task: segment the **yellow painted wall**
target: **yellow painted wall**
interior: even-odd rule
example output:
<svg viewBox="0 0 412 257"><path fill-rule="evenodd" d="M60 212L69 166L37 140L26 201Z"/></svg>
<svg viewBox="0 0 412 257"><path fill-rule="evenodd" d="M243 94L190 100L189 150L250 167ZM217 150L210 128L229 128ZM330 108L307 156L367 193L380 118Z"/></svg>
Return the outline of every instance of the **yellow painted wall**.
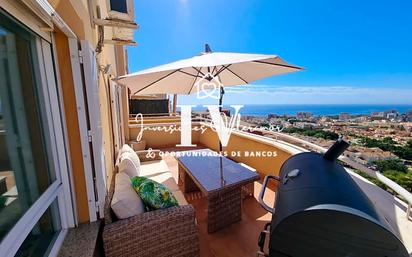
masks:
<svg viewBox="0 0 412 257"><path fill-rule="evenodd" d="M227 151L229 155L228 157L239 163L244 163L255 169L260 173L266 175L278 175L281 167L285 160L291 156L291 154L273 145L268 144L258 140L259 139L252 139L232 132L227 147L223 147L223 151ZM210 129L199 136L199 143L207 147L216 151L219 149L219 141L216 133ZM263 157L251 156L251 152L276 152L277 157ZM249 156L246 156L246 152L249 152ZM240 154L237 153L239 150Z"/></svg>
<svg viewBox="0 0 412 257"><path fill-rule="evenodd" d="M90 24L87 5L85 0L80 1L72 0L48 0L51 5L63 19L65 22L69 26L79 39L89 39L93 37L93 33Z"/></svg>
<svg viewBox="0 0 412 257"><path fill-rule="evenodd" d="M174 147L178 144L180 144L180 131L173 131L172 133L163 131L144 130L142 139L146 141L146 146L154 149L169 147ZM140 127L135 127L129 129L130 140L135 140L141 130ZM192 142L199 142L200 132L192 131Z"/></svg>
<svg viewBox="0 0 412 257"><path fill-rule="evenodd" d="M180 117L162 118L156 118L158 119L148 117L144 117L143 120L143 124L150 124L157 123L155 124L162 123L168 123L181 122ZM141 122L140 118L131 118L133 119L129 119L129 123L132 124L140 124Z"/></svg>
<svg viewBox="0 0 412 257"><path fill-rule="evenodd" d="M121 90L121 94L122 102L121 102L123 114L122 112L122 118L123 122L122 126L123 130L124 138L123 137L124 142L128 141L129 135L129 130L128 126L129 122L129 109L128 92L128 88L126 87L122 87ZM126 49L120 46L115 46L116 57L117 74L119 76L128 74L128 69L127 56Z"/></svg>
<svg viewBox="0 0 412 257"><path fill-rule="evenodd" d="M59 64L59 71L64 89L64 95L63 95L69 135L73 173L78 215L80 224L89 220L88 211L86 188L84 176L83 160L81 154L80 132L79 131L76 106L69 54L67 43L67 37L60 33L56 33L56 46L58 54ZM111 117L110 90L109 80L117 75L126 73L125 55L122 47L116 47L107 44L103 46L103 51L97 55L97 60L99 68L109 64L112 66L112 74L104 74L99 70L98 76L99 80L99 90L100 106L103 137L103 146L105 154L105 161L109 185L114 167L114 163L115 153L113 145L113 134ZM89 2L86 0L49 0L49 2L56 11L77 36L79 40L87 40L92 46L96 46L97 42L97 30L90 20L91 16L90 13L96 13L95 7L89 11ZM98 0L90 2L97 3L100 7L102 17L107 17L107 0ZM108 38L110 35L110 30L104 32Z"/></svg>
<svg viewBox="0 0 412 257"><path fill-rule="evenodd" d="M244 134L235 132L231 134L228 146L222 150L227 152L229 155L228 157L238 162L244 163L254 168L260 173L264 175L278 175L282 164L285 160L291 156L291 153L281 149L273 144L272 145L269 138L267 143L259 139L255 135L245 136ZM142 139L146 141L147 148L151 148L156 149L168 147L174 147L180 143L180 131L176 131L172 134L162 131L144 130ZM218 152L219 144L217 134L209 128L204 133L192 131L192 143L200 146L204 146ZM245 152L274 152L275 157L250 156L245 156ZM140 126L130 126L129 130L130 135L130 139L135 139L140 131ZM156 120L152 119L150 123L156 123ZM239 157L237 151L241 152ZM166 118L161 118L163 122ZM232 152L236 153L232 156ZM173 124L171 121L169 125Z"/></svg>

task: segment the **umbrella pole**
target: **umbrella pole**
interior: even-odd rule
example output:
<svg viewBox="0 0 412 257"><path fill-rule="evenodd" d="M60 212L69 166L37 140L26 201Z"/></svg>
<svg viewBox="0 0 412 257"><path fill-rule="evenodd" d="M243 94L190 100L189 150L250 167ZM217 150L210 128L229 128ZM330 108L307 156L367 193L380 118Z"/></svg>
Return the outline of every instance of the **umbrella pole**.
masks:
<svg viewBox="0 0 412 257"><path fill-rule="evenodd" d="M220 141L218 137L219 142L219 146L220 160L220 167L221 181L223 187L225 184L223 173L223 164L222 149L223 149L221 141ZM223 97L224 93L225 93L223 88L221 85L220 90L219 107L219 113L221 116L222 111ZM219 130L220 129L221 131L221 126L224 124L220 124Z"/></svg>
<svg viewBox="0 0 412 257"><path fill-rule="evenodd" d="M173 97L173 110L172 108L173 115L175 115L177 111L177 94L174 94Z"/></svg>
<svg viewBox="0 0 412 257"><path fill-rule="evenodd" d="M225 94L223 87L220 87L220 91L219 106L219 112L221 116L222 110L223 98L224 92ZM222 145L219 139L219 151L222 151ZM221 123L220 125L222 125Z"/></svg>

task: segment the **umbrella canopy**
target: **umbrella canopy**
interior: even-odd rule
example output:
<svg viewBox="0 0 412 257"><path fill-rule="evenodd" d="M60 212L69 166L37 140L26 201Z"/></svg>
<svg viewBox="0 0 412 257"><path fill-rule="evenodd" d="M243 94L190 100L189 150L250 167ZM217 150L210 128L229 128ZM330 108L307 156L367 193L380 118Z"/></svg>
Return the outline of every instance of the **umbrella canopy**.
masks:
<svg viewBox="0 0 412 257"><path fill-rule="evenodd" d="M301 70L302 68L289 64L276 55L247 54L241 53L217 52L211 52L209 46L206 45L206 51L200 55L148 69L116 78L115 81L130 88L132 95L155 94L191 94L200 90L213 89L217 86L215 82L218 82L220 87L242 85L250 83L257 80L272 76ZM199 87L200 83L203 86Z"/></svg>

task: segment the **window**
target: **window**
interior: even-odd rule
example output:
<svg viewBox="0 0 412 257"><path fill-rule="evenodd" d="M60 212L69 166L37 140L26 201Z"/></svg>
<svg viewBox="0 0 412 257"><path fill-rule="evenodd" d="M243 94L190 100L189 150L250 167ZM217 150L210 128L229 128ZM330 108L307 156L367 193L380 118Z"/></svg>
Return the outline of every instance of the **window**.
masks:
<svg viewBox="0 0 412 257"><path fill-rule="evenodd" d="M46 211L38 221L20 247L18 251L15 256L18 257L29 257L46 256L50 251L52 243L55 241L61 228L57 201L55 201Z"/></svg>
<svg viewBox="0 0 412 257"><path fill-rule="evenodd" d="M111 0L110 3L110 8L113 12L114 11L127 14L127 0Z"/></svg>
<svg viewBox="0 0 412 257"><path fill-rule="evenodd" d="M109 12L109 16L110 18L119 19L127 21L134 21L134 13L133 0L106 0L108 1L108 5L110 8Z"/></svg>
<svg viewBox="0 0 412 257"><path fill-rule="evenodd" d="M2 184L0 193L0 241L16 222L50 185L56 178L54 171L49 168L44 135L41 122L39 103L32 61L36 58L33 52L33 36L18 29L14 28L10 30L10 25L2 15L0 26L0 117L0 179Z"/></svg>
<svg viewBox="0 0 412 257"><path fill-rule="evenodd" d="M62 195L63 189L61 167L67 164L66 156L61 154L61 142L64 144L59 106L53 61L52 45L0 9L0 248L1 256L43 256L47 255L61 230L62 224L66 226L66 219L61 220L60 214L65 210L65 199Z"/></svg>

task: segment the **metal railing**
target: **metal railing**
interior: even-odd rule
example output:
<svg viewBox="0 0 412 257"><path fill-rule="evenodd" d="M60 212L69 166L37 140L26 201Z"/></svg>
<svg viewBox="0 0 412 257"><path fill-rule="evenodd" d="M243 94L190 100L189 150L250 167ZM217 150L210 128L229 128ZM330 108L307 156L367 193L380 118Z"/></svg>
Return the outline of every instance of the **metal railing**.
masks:
<svg viewBox="0 0 412 257"><path fill-rule="evenodd" d="M399 195L406 201L407 205L407 209L406 214L408 220L412 221L411 212L412 214L412 194L398 184L392 180L388 178L381 173L377 171L371 169L362 164L355 161L345 156L340 156L339 159L346 164L355 169L359 170L380 181ZM272 131L266 131L265 134L272 134L275 136L274 141L285 137L290 142L297 143L304 148L318 152L323 153L327 151L327 149L318 145L312 143L302 139L300 139L284 133ZM196 118L200 121L201 120L204 122L211 122L211 120L206 118Z"/></svg>
<svg viewBox="0 0 412 257"><path fill-rule="evenodd" d="M412 194L398 184L392 180L388 178L381 173L377 171L371 169L345 156L340 156L339 159L346 164L353 168L361 171L378 180L390 188L399 195L406 201L408 206L406 213L408 220L412 220L411 214L412 204ZM283 138L289 141L293 141L301 145L317 152L324 153L327 149L307 141L283 133L275 132L268 132L274 134L277 138L281 139Z"/></svg>
<svg viewBox="0 0 412 257"><path fill-rule="evenodd" d="M371 169L345 156L340 156L339 159L340 160L349 166L355 169L359 170L380 181L399 195L406 201L407 205L407 209L406 214L408 220L412 220L411 213L412 215L412 194L398 184L392 180L388 178L379 172ZM327 149L313 143L307 141L284 133L272 131L265 131L265 135L271 134L276 138L271 138L264 135L259 136L250 132L241 131L241 132L253 135L257 138L262 138L269 139L277 141L281 141L285 140L287 144L290 143L297 144L297 149L302 148L322 153L326 152ZM192 120L193 124L200 123L211 124L211 119L202 117L193 117ZM172 121L172 123L178 124L179 122ZM154 125L161 125L159 124L151 124ZM178 118L178 115L174 116Z"/></svg>

